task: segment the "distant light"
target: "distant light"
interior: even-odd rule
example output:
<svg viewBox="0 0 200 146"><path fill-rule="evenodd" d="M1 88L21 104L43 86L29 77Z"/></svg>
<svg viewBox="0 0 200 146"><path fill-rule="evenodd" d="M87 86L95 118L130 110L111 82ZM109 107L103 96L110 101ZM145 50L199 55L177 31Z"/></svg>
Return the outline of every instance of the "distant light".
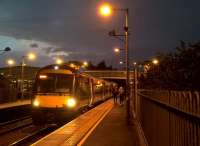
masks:
<svg viewBox="0 0 200 146"><path fill-rule="evenodd" d="M88 62L86 61L83 62L84 67L87 67L88 66Z"/></svg>
<svg viewBox="0 0 200 146"><path fill-rule="evenodd" d="M97 84L101 84L101 81L97 81Z"/></svg>
<svg viewBox="0 0 200 146"><path fill-rule="evenodd" d="M36 56L34 53L30 53L27 55L28 59L33 60L37 57Z"/></svg>
<svg viewBox="0 0 200 146"><path fill-rule="evenodd" d="M137 62L132 63L135 65L137 65Z"/></svg>
<svg viewBox="0 0 200 146"><path fill-rule="evenodd" d="M116 53L119 53L120 51L120 49L118 48L114 48L114 52Z"/></svg>
<svg viewBox="0 0 200 146"><path fill-rule="evenodd" d="M112 6L111 8L110 4L106 3L104 4L99 7L99 11L101 15L107 17L111 15L112 13Z"/></svg>
<svg viewBox="0 0 200 146"><path fill-rule="evenodd" d="M8 59L7 62L7 64L11 66L15 64L15 61L12 59Z"/></svg>
<svg viewBox="0 0 200 146"><path fill-rule="evenodd" d="M156 59L153 59L152 63L156 65L160 62Z"/></svg>
<svg viewBox="0 0 200 146"><path fill-rule="evenodd" d="M123 64L123 62L121 61L118 63Z"/></svg>
<svg viewBox="0 0 200 146"><path fill-rule="evenodd" d="M57 70L59 69L59 66L54 66L54 69Z"/></svg>
<svg viewBox="0 0 200 146"><path fill-rule="evenodd" d="M75 66L72 62L70 65L71 68L75 68Z"/></svg>
<svg viewBox="0 0 200 146"><path fill-rule="evenodd" d="M39 78L42 79L46 79L48 77L45 75L40 75Z"/></svg>
<svg viewBox="0 0 200 146"><path fill-rule="evenodd" d="M57 60L56 58L56 64L62 64L63 62L63 60L58 58Z"/></svg>

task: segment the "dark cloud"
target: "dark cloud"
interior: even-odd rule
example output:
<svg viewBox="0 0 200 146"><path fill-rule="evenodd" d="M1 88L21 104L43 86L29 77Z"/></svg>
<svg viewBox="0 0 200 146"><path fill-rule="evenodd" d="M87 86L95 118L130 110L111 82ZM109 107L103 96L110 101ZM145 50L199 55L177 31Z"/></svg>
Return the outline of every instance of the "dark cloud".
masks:
<svg viewBox="0 0 200 146"><path fill-rule="evenodd" d="M36 43L32 43L31 45L30 43L30 47L33 48L38 48L40 46Z"/></svg>
<svg viewBox="0 0 200 146"><path fill-rule="evenodd" d="M30 0L20 0L20 5L17 0L7 1L5 0L0 2L0 35L10 36L22 39L32 40L50 43L49 47L42 47L41 51L45 51L49 55L59 55L63 54L68 58L91 58L95 60L100 59L111 60L113 59L112 48L115 46L119 46L124 47L122 42L111 38L107 34L111 29L116 29L120 32L123 31L124 13L115 13L112 18L105 19L97 15L97 6L100 1L88 0L44 0L40 1ZM116 7L129 7L130 11L130 29L131 33L130 40L130 55L132 59L140 59L146 57L150 57L157 52L169 51L169 50L177 45L179 40L196 40L200 38L200 13L198 12L200 1L176 0L122 0L108 0L114 3ZM35 47L40 48L40 44L30 44L31 48Z"/></svg>

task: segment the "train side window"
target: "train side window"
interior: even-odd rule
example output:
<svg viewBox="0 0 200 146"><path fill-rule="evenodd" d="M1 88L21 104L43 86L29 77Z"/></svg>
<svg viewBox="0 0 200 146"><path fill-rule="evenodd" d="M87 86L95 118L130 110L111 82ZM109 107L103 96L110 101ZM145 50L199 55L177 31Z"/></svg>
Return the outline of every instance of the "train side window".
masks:
<svg viewBox="0 0 200 146"><path fill-rule="evenodd" d="M89 78L81 77L80 77L76 79L76 90L75 88L76 95L79 99L83 99L91 97L90 96L90 89Z"/></svg>

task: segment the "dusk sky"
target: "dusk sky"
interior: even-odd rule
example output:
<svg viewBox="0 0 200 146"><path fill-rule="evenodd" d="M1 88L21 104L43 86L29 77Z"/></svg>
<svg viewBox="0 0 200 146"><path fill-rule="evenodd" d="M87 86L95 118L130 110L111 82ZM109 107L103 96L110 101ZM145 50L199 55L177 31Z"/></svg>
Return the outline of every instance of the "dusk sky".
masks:
<svg viewBox="0 0 200 146"><path fill-rule="evenodd" d="M114 38L108 36L108 31L115 29L119 32L123 32L124 13L120 12L116 12L109 18L100 17L97 11L98 5L104 1L96 0L0 0L0 48L2 49L8 46L13 49L12 51L0 56L0 66L5 66L5 60L9 58L14 58L19 65L22 56L31 51L36 53L38 57L34 62L27 61L29 65L42 66L54 63L54 59L58 56L66 61L71 60L90 60L96 63L102 60L106 60L107 64L116 66L119 61L124 58L123 54L117 56L113 53L113 49L115 46L124 47L122 42ZM129 8L130 10L130 57L131 61L147 59L151 58L158 52L168 52L173 50L178 44L180 40L191 41L196 41L200 39L200 15L199 11L200 1L198 0L113 0L108 1L117 8Z"/></svg>

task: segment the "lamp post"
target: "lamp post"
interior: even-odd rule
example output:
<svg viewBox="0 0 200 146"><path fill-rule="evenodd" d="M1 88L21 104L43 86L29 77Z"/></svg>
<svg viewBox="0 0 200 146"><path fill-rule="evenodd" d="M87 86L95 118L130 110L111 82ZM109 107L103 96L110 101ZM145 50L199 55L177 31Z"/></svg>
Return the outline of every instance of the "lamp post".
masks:
<svg viewBox="0 0 200 146"><path fill-rule="evenodd" d="M34 60L36 57L36 55L32 53L30 53L27 55L22 56L21 69L21 97L23 100L24 94L24 73L25 59L28 58L30 60Z"/></svg>
<svg viewBox="0 0 200 146"><path fill-rule="evenodd" d="M121 36L125 37L125 52L126 60L125 58L126 66L126 91L125 89L126 93L126 99L127 105L126 103L127 113L127 119L128 123L129 123L131 119L129 118L131 118L130 109L130 98L129 93L130 95L129 91L130 90L129 81L129 10L128 8L124 9L112 8L109 4L105 4L100 7L100 12L102 15L107 17L108 16L112 14L112 11L121 11L125 12L125 19L124 34L117 34L114 30L110 32L109 33L110 36L122 37Z"/></svg>

